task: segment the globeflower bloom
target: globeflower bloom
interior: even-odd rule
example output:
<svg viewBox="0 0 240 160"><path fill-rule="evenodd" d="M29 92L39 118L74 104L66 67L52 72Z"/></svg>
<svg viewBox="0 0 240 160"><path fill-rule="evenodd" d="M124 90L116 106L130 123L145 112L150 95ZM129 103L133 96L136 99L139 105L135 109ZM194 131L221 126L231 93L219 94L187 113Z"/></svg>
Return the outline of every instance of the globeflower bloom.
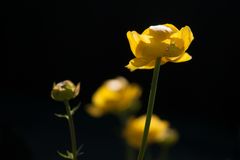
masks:
<svg viewBox="0 0 240 160"><path fill-rule="evenodd" d="M178 137L177 132L174 130L170 128L169 122L165 120L161 120L158 116L154 115L152 115L151 122L148 135L147 144L151 144L155 143L162 144L173 144L177 141ZM141 144L141 140L143 135L144 128L146 117L146 115L144 115L137 118L130 118L126 125L125 129L123 131L123 137L125 138L128 145L134 148L140 148Z"/></svg>
<svg viewBox="0 0 240 160"><path fill-rule="evenodd" d="M153 69L155 65L156 58L161 57L161 64L164 64L168 62L172 62L176 63L188 61L192 58L186 51L194 38L192 33L190 27L186 26L178 30L174 25L170 24L166 24L162 25L151 26L144 30L142 34L140 34L135 31L128 31L127 36L130 46L131 50L136 58L132 59L126 67L132 71L139 69Z"/></svg>
<svg viewBox="0 0 240 160"><path fill-rule="evenodd" d="M116 77L118 78L108 80L103 83L96 91L93 95L92 98L92 102L87 108L87 112L94 117L99 117L105 114L111 113L112 114L116 114L124 112L133 109L134 105L139 99L139 96L140 98L142 92L140 87L136 84L129 83L125 78L121 77Z"/></svg>

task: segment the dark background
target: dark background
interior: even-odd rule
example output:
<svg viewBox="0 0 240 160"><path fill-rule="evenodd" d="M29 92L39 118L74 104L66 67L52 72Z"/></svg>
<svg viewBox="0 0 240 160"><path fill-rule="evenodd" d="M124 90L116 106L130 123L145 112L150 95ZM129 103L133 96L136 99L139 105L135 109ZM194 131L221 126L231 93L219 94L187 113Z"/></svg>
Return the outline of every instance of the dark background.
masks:
<svg viewBox="0 0 240 160"><path fill-rule="evenodd" d="M124 67L133 56L130 50L126 35L127 30L135 30L141 33L146 28L152 25L171 23L180 28L186 25L191 26L195 39L187 51L194 57L191 61L180 64L167 64L161 67L156 105L154 112L170 122L180 132L180 141L171 150L171 160L238 160L240 151L239 142L240 135L238 106L239 92L238 64L239 56L239 10L235 1L211 1L207 0L191 1L166 1L162 0L134 1L61 1L20 0L1 2L1 51L1 115L0 119L1 129L0 135L1 159L49 160L58 159L57 150L67 150L69 141L67 123L63 120L57 118L52 114L64 112L63 104L53 101L50 97L50 93L53 82L69 79L76 83L81 81L81 94L72 104L82 101L82 106L75 118L78 135L78 144L84 144L83 150L85 154L81 158L88 160L94 159L119 160L124 158L122 142L117 133L118 122L115 117L107 116L100 119L93 119L86 114L83 106L90 102L92 94L104 80L121 75L126 77L129 81L140 84L143 88L143 95L141 99L144 106L139 114L145 113L152 74L152 70L142 70L131 72Z"/></svg>

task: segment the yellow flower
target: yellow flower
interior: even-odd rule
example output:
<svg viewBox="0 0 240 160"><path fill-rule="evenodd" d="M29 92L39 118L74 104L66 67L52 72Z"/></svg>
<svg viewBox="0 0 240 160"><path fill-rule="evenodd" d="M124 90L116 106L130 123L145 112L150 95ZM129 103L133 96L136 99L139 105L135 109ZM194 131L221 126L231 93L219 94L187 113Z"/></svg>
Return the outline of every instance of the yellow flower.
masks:
<svg viewBox="0 0 240 160"><path fill-rule="evenodd" d="M108 80L101 85L97 90L92 97L92 104L89 104L91 105L87 107L87 112L91 115L95 117L99 117L105 114L110 113L116 114L121 113L130 109L132 108L135 103L139 98L141 94L141 89L138 85L134 84L130 84L125 78L121 77L116 77L118 78Z"/></svg>
<svg viewBox="0 0 240 160"><path fill-rule="evenodd" d="M154 69L155 61L157 57L161 57L161 64L164 64L168 62L174 62L176 63L188 61L192 58L186 51L194 38L192 33L190 27L186 26L178 30L174 25L170 24L151 26L145 30L142 34L139 34L135 31L127 31L127 38L128 38L131 50L136 58L132 59L126 67L133 71L137 69Z"/></svg>
<svg viewBox="0 0 240 160"><path fill-rule="evenodd" d="M80 88L80 83L78 83L75 87L75 84L69 80L65 80L65 81L60 82L56 84L54 82L53 87L51 92L51 96L54 100L59 101L68 101L74 98L79 94Z"/></svg>
<svg viewBox="0 0 240 160"><path fill-rule="evenodd" d="M150 144L156 143L165 144L171 144L175 142L176 142L178 135L177 137L177 132L169 128L169 122L162 120L158 117L156 115L152 115L151 123L150 125L147 143ZM132 118L128 121L124 130L123 131L123 135L127 142L129 146L131 146L135 148L140 148L143 134L146 117L146 115L144 115L137 118Z"/></svg>

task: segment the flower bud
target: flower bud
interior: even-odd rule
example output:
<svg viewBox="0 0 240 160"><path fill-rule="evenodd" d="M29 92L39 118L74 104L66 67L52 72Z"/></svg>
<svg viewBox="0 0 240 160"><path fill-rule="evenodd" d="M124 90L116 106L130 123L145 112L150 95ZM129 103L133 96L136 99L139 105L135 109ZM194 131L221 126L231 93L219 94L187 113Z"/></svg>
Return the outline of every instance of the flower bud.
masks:
<svg viewBox="0 0 240 160"><path fill-rule="evenodd" d="M56 84L54 82L53 87L53 88L51 92L51 96L54 100L59 101L68 101L74 98L79 94L80 88L80 83L79 83L76 85L72 82L70 80L66 80L61 82L60 82Z"/></svg>

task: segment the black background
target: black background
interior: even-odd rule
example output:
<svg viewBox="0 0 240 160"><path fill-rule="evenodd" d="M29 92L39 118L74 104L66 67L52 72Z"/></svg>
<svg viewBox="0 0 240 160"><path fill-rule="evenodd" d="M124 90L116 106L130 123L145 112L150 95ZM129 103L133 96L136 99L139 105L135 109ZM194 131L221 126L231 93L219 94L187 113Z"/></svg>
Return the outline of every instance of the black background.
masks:
<svg viewBox="0 0 240 160"><path fill-rule="evenodd" d="M171 23L180 28L186 25L190 25L195 38L188 51L193 57L191 61L180 64L165 64L161 69L156 103L154 112L163 118L169 120L174 128L178 129L180 136L180 141L171 151L171 159L186 160L190 159L201 160L214 160L239 159L239 116L238 112L239 102L238 56L239 52L239 17L238 8L235 1L165 1L161 0L135 1L61 1L38 1L21 0L1 2L1 9L1 60L1 123L0 144L2 157L11 156L3 159L27 159L42 160L59 159L56 150L65 150L68 146L68 133L67 124L52 115L56 112L64 112L63 104L53 101L50 97L50 93L53 82L69 79L76 83L81 81L81 94L72 104L82 101L82 107L75 117L78 135L78 142L84 145L82 159L124 159L122 142L117 133L118 122L115 117L107 116L100 119L93 119L86 114L83 106L90 102L92 94L103 81L120 75L126 77L129 81L140 84L143 88L142 102L144 106L139 115L145 113L152 74L152 70L139 70L132 73L124 67L133 56L130 50L126 35L126 31L135 30L141 33L146 28L152 25Z"/></svg>

